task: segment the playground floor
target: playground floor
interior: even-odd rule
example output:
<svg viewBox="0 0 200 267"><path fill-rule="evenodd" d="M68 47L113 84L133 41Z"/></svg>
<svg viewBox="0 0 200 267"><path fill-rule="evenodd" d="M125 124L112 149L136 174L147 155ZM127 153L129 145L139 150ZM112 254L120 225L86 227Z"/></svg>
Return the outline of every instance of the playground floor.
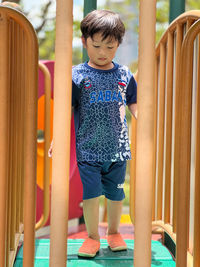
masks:
<svg viewBox="0 0 200 267"><path fill-rule="evenodd" d="M129 267L133 266L134 260L134 228L132 224L128 223L124 223L120 224L119 230L126 242L128 247L127 251L116 252L112 252L109 248L107 243L106 238L107 223L99 223L99 231L101 238L101 248L97 256L93 259L87 259L78 257L77 254L79 248L84 240L88 236L84 225L75 225L71 223L69 226L68 238L67 242L68 246L67 261L67 267L80 267L84 266L91 267L123 267ZM175 267L176 265L171 254L167 248L161 243L162 236L159 234L153 234L152 237L152 262L151 266L154 267L158 266L161 267ZM49 255L50 247L49 230L48 226L45 231L43 230L43 235L37 238L35 242L35 267L45 267L49 266ZM23 255L23 244L19 249L14 266L15 267L22 267Z"/></svg>
<svg viewBox="0 0 200 267"><path fill-rule="evenodd" d="M111 266L120 267L129 267L133 266L134 259L133 258L134 244L134 240L125 239L126 244L127 242L128 250L126 251L116 252L112 252L109 248L106 239L101 239L101 248L97 256L93 259L87 259L78 257L77 254L79 248L84 240L82 239L68 239L68 247L67 266L72 267L81 267L85 266L90 267L113 267ZM158 241L152 240L152 262L151 266L156 267L156 266L167 267L175 267L175 263L170 253L165 246L164 246ZM36 244L35 263L35 267L49 267L49 261L50 239L36 239L35 246ZM15 262L14 267L22 267L23 253L23 245L19 251Z"/></svg>

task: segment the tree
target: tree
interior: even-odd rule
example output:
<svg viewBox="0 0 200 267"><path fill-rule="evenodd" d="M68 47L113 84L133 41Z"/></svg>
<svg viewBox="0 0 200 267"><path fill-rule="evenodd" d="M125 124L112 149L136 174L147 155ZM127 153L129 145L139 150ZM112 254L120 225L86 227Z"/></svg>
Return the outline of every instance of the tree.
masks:
<svg viewBox="0 0 200 267"><path fill-rule="evenodd" d="M46 3L40 4L40 8L37 15L37 19L39 22L35 27L36 32L38 36L39 48L39 54L41 59L54 59L55 30L55 13L50 16L50 10L55 1L51 0L46 0ZM125 24L127 30L134 32L138 34L139 0L106 0L102 8L112 10L120 14ZM168 27L169 7L169 0L157 0L156 23L156 41L158 42L164 32ZM75 47L73 51L73 64L77 64L81 62L81 58L82 48ZM186 10L196 9L200 9L200 2L195 0L186 0ZM80 38L80 21L76 20L74 23L74 37ZM27 10L23 10L24 14L25 14L33 25L33 20L31 12ZM9 0L9 2L13 2L21 5L23 9L23 0ZM133 61L130 66L133 72L137 67L137 62ZM1 1L5 3L5 0Z"/></svg>
<svg viewBox="0 0 200 267"><path fill-rule="evenodd" d="M41 22L39 26L35 28L35 31L38 33L44 28L48 20L47 16L48 14L49 9L53 2L52 0L48 0L48 2L41 6L41 12L38 16L43 19L41 21ZM23 9L22 1L20 0L12 0L6 1L8 0L2 0L2 2L7 2L16 3L22 6ZM23 12L29 19L29 15L25 9Z"/></svg>
<svg viewBox="0 0 200 267"><path fill-rule="evenodd" d="M11 2L19 4L22 8L23 12L29 20L33 25L37 34L38 38L39 50L39 58L42 59L47 59L52 60L54 59L55 41L55 13L54 11L52 15L50 15L50 9L52 9L53 5L56 2L52 0L46 0L46 3L40 4L40 8L38 8L38 14L34 15L34 18L31 11L32 10L25 10L23 6L23 0L9 0L9 2ZM81 48L74 47L73 52L73 64L77 64L81 62L82 52ZM80 21L76 20L74 22L74 27L73 31L74 37L79 37L80 39L80 30L79 32L80 25ZM37 18L37 24L36 26L34 22L35 20L35 15ZM1 1L5 3L5 0Z"/></svg>

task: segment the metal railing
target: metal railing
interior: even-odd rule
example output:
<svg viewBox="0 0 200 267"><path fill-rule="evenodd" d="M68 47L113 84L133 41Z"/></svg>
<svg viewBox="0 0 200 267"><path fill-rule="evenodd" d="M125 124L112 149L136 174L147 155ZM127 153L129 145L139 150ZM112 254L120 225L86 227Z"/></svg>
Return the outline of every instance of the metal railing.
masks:
<svg viewBox="0 0 200 267"><path fill-rule="evenodd" d="M37 87L38 65L38 46L35 31L30 23L23 14L11 8L0 6L0 99L0 131L1 135L0 144L0 241L0 266L4 267L13 265L14 260L20 236L24 231L24 266L34 266L29 262L33 261L34 251L35 204L36 186L36 149L37 127Z"/></svg>
<svg viewBox="0 0 200 267"><path fill-rule="evenodd" d="M156 76L155 93L154 144L153 192L152 222L153 228L161 228L170 235L176 244L176 266L180 267L193 266L195 267L200 266L200 235L198 226L200 222L199 178L200 174L199 169L199 105L200 75L200 50L199 39L197 36L200 32L200 22L196 20L200 19L200 11L191 11L183 14L171 23L169 27L162 37L156 49ZM134 211L134 196L135 170L131 168L131 187L130 211ZM136 138L133 134L131 143L136 144ZM136 124L134 120L132 132L135 131ZM134 223L134 212L132 212L131 217ZM131 166L135 166L135 159Z"/></svg>

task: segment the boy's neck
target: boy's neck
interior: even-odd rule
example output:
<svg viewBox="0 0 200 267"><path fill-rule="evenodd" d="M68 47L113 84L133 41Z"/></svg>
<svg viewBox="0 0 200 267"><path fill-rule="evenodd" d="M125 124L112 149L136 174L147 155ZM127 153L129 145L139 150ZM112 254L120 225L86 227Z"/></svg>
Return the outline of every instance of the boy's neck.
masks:
<svg viewBox="0 0 200 267"><path fill-rule="evenodd" d="M89 59L88 64L89 66L95 69L106 70L112 69L114 66L113 62L111 62L105 65L99 65L92 63Z"/></svg>

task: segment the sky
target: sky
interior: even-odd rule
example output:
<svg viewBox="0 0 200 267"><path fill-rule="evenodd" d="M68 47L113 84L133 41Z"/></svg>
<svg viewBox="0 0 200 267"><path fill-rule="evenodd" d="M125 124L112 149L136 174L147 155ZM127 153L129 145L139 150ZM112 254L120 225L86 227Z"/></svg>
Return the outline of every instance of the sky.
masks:
<svg viewBox="0 0 200 267"><path fill-rule="evenodd" d="M22 3L25 11L29 12L30 10L31 17L31 21L33 24L37 24L38 23L37 21L36 14L38 14L38 12L41 6L47 2L47 0L36 0L32 1L28 0L22 0ZM74 0L74 6L73 11L74 9L73 15L75 20L82 19L83 15L83 8L84 0ZM56 0L54 0L53 4L51 5L49 17L55 15L56 9ZM98 0L97 3L98 7L103 5L105 2L105 0Z"/></svg>
<svg viewBox="0 0 200 267"><path fill-rule="evenodd" d="M46 0L36 0L32 1L28 0L22 0L22 2L24 6L25 10L31 10L33 9L38 10L41 5L41 4L45 4L48 1ZM79 6L81 7L83 5L84 1L85 0L74 0L74 6ZM103 5L105 2L105 0L98 0L97 3L99 5ZM54 10L55 12L55 3L52 8L52 12ZM55 0L54 2L56 2ZM74 15L76 15L75 13Z"/></svg>

